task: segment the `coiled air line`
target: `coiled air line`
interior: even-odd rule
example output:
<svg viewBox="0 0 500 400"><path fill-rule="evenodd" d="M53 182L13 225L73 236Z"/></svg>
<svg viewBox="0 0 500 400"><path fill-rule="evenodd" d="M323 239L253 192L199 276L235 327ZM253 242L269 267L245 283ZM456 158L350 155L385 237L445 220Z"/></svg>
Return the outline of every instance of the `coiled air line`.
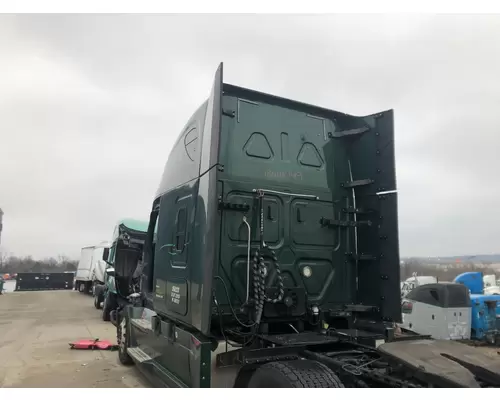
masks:
<svg viewBox="0 0 500 400"><path fill-rule="evenodd" d="M305 198L310 198L316 200L320 199L317 196L297 194L269 190L257 189L253 189L253 192L257 194L259 200L260 226L260 242L259 249L255 251L252 264L255 313L254 324L258 327L261 321L265 301L266 302L275 304L283 300L284 294L284 284L282 275L275 251L269 248L264 240L264 198L265 192L276 194ZM277 281L278 295L274 298L267 297L265 293L266 286L265 282L266 274L266 268L263 256L265 248L268 250L273 260L277 276ZM251 228L245 215L242 220L247 226L248 230L247 257L247 282L246 302L248 305L250 293L250 263L251 241Z"/></svg>
<svg viewBox="0 0 500 400"><path fill-rule="evenodd" d="M255 322L257 326L260 323L265 302L272 303L274 304L282 300L284 296L284 288L283 279L277 257L274 251L268 247L264 240L264 190L256 190L259 200L260 224L260 243L259 250L255 250L253 261L254 283L255 317ZM265 248L269 251L273 260L277 276L277 281L278 295L274 298L268 298L265 293L266 286L265 282L266 274L266 268L263 257Z"/></svg>

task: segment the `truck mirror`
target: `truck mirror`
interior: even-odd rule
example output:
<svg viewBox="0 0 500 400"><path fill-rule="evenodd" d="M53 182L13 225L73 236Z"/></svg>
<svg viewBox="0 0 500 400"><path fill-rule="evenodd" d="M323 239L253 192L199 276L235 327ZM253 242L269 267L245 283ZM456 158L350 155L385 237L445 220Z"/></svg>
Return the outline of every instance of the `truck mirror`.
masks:
<svg viewBox="0 0 500 400"><path fill-rule="evenodd" d="M111 249L107 248L104 248L103 254L102 256L102 260L107 262L109 257L109 250Z"/></svg>

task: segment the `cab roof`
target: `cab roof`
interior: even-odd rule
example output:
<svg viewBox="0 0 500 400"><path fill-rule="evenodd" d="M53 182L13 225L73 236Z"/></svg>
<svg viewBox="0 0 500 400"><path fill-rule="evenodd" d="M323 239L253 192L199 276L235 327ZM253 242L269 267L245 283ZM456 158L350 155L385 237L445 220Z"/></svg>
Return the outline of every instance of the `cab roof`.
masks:
<svg viewBox="0 0 500 400"><path fill-rule="evenodd" d="M122 225L131 230L138 231L147 232L149 223L148 221L143 221L134 219L126 218L121 220L118 223L118 225Z"/></svg>

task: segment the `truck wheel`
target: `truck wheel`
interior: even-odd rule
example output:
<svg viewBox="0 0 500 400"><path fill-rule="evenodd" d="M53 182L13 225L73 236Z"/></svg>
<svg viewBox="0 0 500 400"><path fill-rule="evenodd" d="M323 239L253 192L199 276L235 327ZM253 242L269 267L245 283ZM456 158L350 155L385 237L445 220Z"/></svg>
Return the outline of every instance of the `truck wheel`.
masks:
<svg viewBox="0 0 500 400"><path fill-rule="evenodd" d="M79 286L78 291L79 289L80 294L81 293L85 292L85 283L80 283Z"/></svg>
<svg viewBox="0 0 500 400"><path fill-rule="evenodd" d="M119 361L123 365L132 365L134 362L130 356L127 351L128 345L128 337L130 336L129 329L126 316L122 316L120 319L120 323L117 326L117 335L119 339L118 354Z"/></svg>
<svg viewBox="0 0 500 400"><path fill-rule="evenodd" d="M94 305L96 309L101 309L101 301L100 296L94 296Z"/></svg>
<svg viewBox="0 0 500 400"><path fill-rule="evenodd" d="M335 373L319 362L311 360L295 360L284 362L271 362L260 367L255 371L250 380L248 386L250 388L343 388L344 386Z"/></svg>
<svg viewBox="0 0 500 400"><path fill-rule="evenodd" d="M110 321L110 312L118 307L116 296L117 295L113 293L109 293L104 297L103 312L103 320L106 321Z"/></svg>
<svg viewBox="0 0 500 400"><path fill-rule="evenodd" d="M103 321L110 321L111 303L109 294L108 296L105 296L103 305L102 309L103 309L102 313L102 317Z"/></svg>

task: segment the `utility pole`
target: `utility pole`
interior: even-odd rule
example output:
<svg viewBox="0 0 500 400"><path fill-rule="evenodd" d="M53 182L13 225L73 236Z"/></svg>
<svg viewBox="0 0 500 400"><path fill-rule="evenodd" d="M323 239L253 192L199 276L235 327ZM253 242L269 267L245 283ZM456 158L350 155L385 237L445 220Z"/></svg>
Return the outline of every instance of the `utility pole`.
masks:
<svg viewBox="0 0 500 400"><path fill-rule="evenodd" d="M1 237L3 225L2 224L3 214L4 214L1 208L0 209L0 245L1 243Z"/></svg>

